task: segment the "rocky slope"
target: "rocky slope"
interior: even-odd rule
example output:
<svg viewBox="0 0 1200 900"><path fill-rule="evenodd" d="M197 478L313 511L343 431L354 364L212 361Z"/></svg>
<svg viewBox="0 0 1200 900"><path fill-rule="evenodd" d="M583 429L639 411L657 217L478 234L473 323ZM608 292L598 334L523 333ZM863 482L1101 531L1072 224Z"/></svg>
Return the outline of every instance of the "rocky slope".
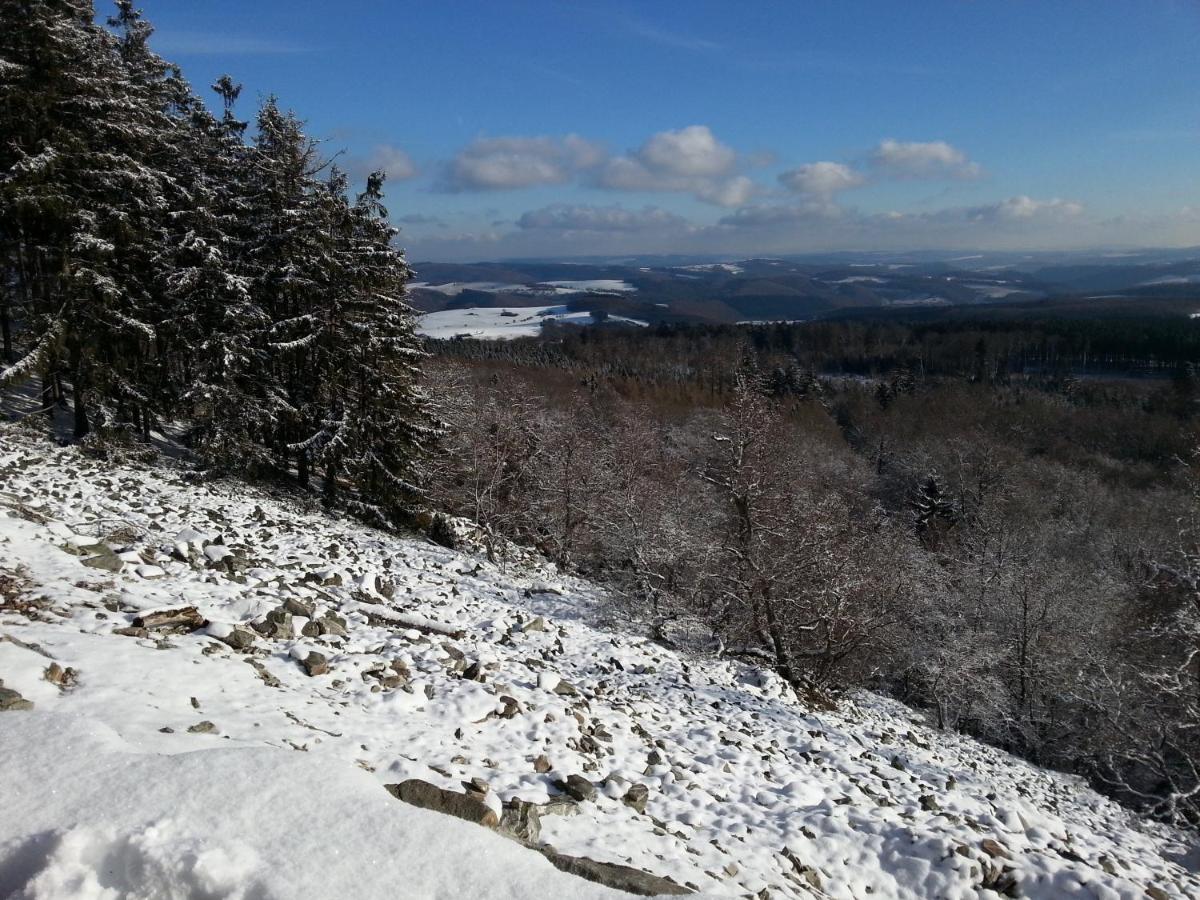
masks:
<svg viewBox="0 0 1200 900"><path fill-rule="evenodd" d="M335 517L292 497L231 483L204 483L173 464L101 462L6 426L0 436L0 781L9 786L0 823L0 895L128 897L166 894L195 897L388 896L620 896L596 884L653 893L696 891L713 896L877 898L1058 897L1123 898L1200 896L1191 837L1135 818L1072 778L1037 769L970 740L927 728L919 715L881 698L861 695L834 713L807 710L772 676L739 663L680 654L612 626L602 591L533 563L508 571L418 540L398 539Z"/></svg>

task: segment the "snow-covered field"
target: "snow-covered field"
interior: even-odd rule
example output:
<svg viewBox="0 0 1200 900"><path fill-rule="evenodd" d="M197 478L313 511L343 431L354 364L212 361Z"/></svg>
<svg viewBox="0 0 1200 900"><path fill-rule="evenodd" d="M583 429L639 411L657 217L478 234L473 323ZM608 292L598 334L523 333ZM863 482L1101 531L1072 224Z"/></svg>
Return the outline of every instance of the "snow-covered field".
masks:
<svg viewBox="0 0 1200 900"><path fill-rule="evenodd" d="M594 279L592 280L567 280L540 282L532 284L517 283L509 284L498 282L451 282L440 284L433 284L426 282L416 282L409 285L411 289L431 291L450 296L457 296L466 290L494 293L516 293L562 295L584 293L623 293L634 292L638 289L624 280L614 279Z"/></svg>
<svg viewBox="0 0 1200 900"><path fill-rule="evenodd" d="M544 321L553 320L566 324L585 325L595 322L591 312L570 310L567 306L557 306L496 308L476 307L425 313L417 319L417 333L436 339L449 339L460 336L492 340L508 339L539 335ZM639 325L646 323L624 317L610 316L608 321Z"/></svg>
<svg viewBox="0 0 1200 900"><path fill-rule="evenodd" d="M0 896L252 898L621 897L553 868L541 855L484 827L408 806L383 788L413 777L458 792L469 782L493 811L517 799L543 805L539 842L566 854L643 869L714 896L872 898L1165 898L1200 896L1192 837L1138 820L1072 778L1040 770L970 740L933 730L899 704L864 695L834 713L807 710L776 678L741 663L679 653L605 624L615 614L600 590L531 561L509 570L417 540L396 538L340 519L284 494L228 483L201 483L170 463L141 470L84 456L7 427L0 431ZM176 628L153 613L186 607L196 608Z"/></svg>

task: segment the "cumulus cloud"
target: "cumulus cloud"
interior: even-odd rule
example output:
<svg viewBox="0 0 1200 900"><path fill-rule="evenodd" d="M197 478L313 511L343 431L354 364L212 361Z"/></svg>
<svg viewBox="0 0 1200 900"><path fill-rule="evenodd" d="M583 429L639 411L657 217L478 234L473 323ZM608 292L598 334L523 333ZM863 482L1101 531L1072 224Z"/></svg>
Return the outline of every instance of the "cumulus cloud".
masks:
<svg viewBox="0 0 1200 900"><path fill-rule="evenodd" d="M866 178L846 164L827 161L820 161L803 165L781 173L778 177L779 182L793 192L828 198L837 193L864 185Z"/></svg>
<svg viewBox="0 0 1200 900"><path fill-rule="evenodd" d="M971 179L979 177L984 173L979 164L974 162L961 150L943 141L919 142L904 142L888 138L882 141L871 154L871 162L883 172L891 177L917 179Z"/></svg>
<svg viewBox="0 0 1200 900"><path fill-rule="evenodd" d="M826 222L841 217L845 212L835 204L815 200L806 203L789 205L769 204L762 204L745 207L721 218L718 225L735 228L772 228L782 226L793 226L807 223Z"/></svg>
<svg viewBox="0 0 1200 900"><path fill-rule="evenodd" d="M382 144L375 147L371 153L363 162L368 172L385 171L389 181L398 181L411 179L419 173L417 167L407 152L400 148L389 144Z"/></svg>
<svg viewBox="0 0 1200 900"><path fill-rule="evenodd" d="M1084 210L1083 205L1077 202L1056 198L1049 200L1038 200L1025 195L1019 195L993 204L969 208L966 212L969 219L973 221L1018 221L1039 218L1053 218L1066 219L1076 217L1082 214Z"/></svg>
<svg viewBox="0 0 1200 900"><path fill-rule="evenodd" d="M655 133L638 148L624 155L612 158L597 172L596 186L617 190L663 192L689 192L702 200L724 206L737 206L748 202L757 191L751 179L733 174L738 162L737 152L719 140L706 125L694 125Z"/></svg>
<svg viewBox="0 0 1200 900"><path fill-rule="evenodd" d="M523 230L588 231L609 232L628 232L685 228L687 224L686 219L657 207L647 206L639 210L631 210L618 206L603 206L555 204L536 210L528 211L520 216L516 224Z"/></svg>
<svg viewBox="0 0 1200 900"><path fill-rule="evenodd" d="M580 172L599 165L606 155L602 147L577 135L571 134L564 137L502 137L477 139L460 151L448 165L443 186L452 191L489 190L507 190L567 182Z"/></svg>

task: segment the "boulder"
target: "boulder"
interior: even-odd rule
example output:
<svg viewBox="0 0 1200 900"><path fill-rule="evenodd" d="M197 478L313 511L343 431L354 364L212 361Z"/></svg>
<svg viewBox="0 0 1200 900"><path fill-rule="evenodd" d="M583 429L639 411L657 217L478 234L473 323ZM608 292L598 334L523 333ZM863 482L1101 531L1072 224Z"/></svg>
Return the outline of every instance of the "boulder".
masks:
<svg viewBox="0 0 1200 900"><path fill-rule="evenodd" d="M255 641L255 634L249 629L238 626L233 628L229 634L219 639L235 650L244 651L251 649Z"/></svg>
<svg viewBox="0 0 1200 900"><path fill-rule="evenodd" d="M540 851L555 867L565 872L614 889L641 896L685 895L695 892L669 879L626 866L566 855L547 847Z"/></svg>
<svg viewBox="0 0 1200 900"><path fill-rule="evenodd" d="M124 566L124 561L110 548L105 544L99 543L85 548L85 552L93 554L82 560L83 565L93 568L118 574Z"/></svg>
<svg viewBox="0 0 1200 900"><path fill-rule="evenodd" d="M500 820L496 813L481 800L466 794L443 789L419 779L410 779L398 784L385 785L386 789L399 800L418 807L449 815L488 827L496 827Z"/></svg>
<svg viewBox="0 0 1200 900"><path fill-rule="evenodd" d="M597 795L597 789L593 783L581 775L572 774L564 781L555 783L557 787L578 802L594 801Z"/></svg>
<svg viewBox="0 0 1200 900"><path fill-rule="evenodd" d="M498 827L500 833L527 844L536 845L540 838L540 815L538 805L520 800L512 800L504 804Z"/></svg>
<svg viewBox="0 0 1200 900"><path fill-rule="evenodd" d="M191 632L207 626L208 622L193 605L175 609L160 610L144 614L135 618L132 624L134 628L179 632Z"/></svg>
<svg viewBox="0 0 1200 900"><path fill-rule="evenodd" d="M329 667L327 658L322 654L316 651L312 651L300 662L309 677L313 677L323 675L329 673Z"/></svg>
<svg viewBox="0 0 1200 900"><path fill-rule="evenodd" d="M0 686L0 711L10 711L31 710L35 706L32 702L22 697L17 691Z"/></svg>
<svg viewBox="0 0 1200 900"><path fill-rule="evenodd" d="M639 813L645 813L649 792L648 787L640 783L634 783L622 797L622 802L626 805L634 809Z"/></svg>

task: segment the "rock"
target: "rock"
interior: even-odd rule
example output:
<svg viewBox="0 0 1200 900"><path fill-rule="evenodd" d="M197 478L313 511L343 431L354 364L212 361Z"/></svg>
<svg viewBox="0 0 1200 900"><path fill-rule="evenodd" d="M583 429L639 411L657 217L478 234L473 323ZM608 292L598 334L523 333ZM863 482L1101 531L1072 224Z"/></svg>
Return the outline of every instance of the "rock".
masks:
<svg viewBox="0 0 1200 900"><path fill-rule="evenodd" d="M519 703L515 698L506 695L499 697L500 701L503 705L503 709L498 714L499 717L505 719L511 719L523 712Z"/></svg>
<svg viewBox="0 0 1200 900"><path fill-rule="evenodd" d="M631 786L621 799L623 803L628 806L635 809L638 813L645 813L649 793L649 789L645 784L637 783Z"/></svg>
<svg viewBox="0 0 1200 900"><path fill-rule="evenodd" d="M980 845L984 852L993 858L1009 858L1009 854L1003 847L1003 846L993 839L988 838L981 841Z"/></svg>
<svg viewBox="0 0 1200 900"><path fill-rule="evenodd" d="M187 731L194 734L213 734L219 731L213 722L206 720L200 722L189 727Z"/></svg>
<svg viewBox="0 0 1200 900"><path fill-rule="evenodd" d="M573 816L579 813L579 806L575 801L565 797L559 797L540 805L540 814L544 816L549 815Z"/></svg>
<svg viewBox="0 0 1200 900"><path fill-rule="evenodd" d="M579 692L572 684L564 680L560 680L553 690L555 694L566 696L577 696Z"/></svg>
<svg viewBox="0 0 1200 900"><path fill-rule="evenodd" d="M686 895L694 892L668 879L627 866L600 862L581 857L574 857L559 853L551 848L542 848L540 852L559 870L620 891L643 896L674 895Z"/></svg>
<svg viewBox="0 0 1200 900"><path fill-rule="evenodd" d="M572 774L564 781L555 783L558 788L579 802L594 801L597 795L597 789L591 781L578 774Z"/></svg>
<svg viewBox="0 0 1200 900"><path fill-rule="evenodd" d="M113 634L143 639L149 637L149 632L147 629L138 627L121 627L113 630Z"/></svg>
<svg viewBox="0 0 1200 900"><path fill-rule="evenodd" d="M191 632L207 626L208 622L193 605L174 609L160 610L136 617L132 623L134 628L143 628L149 630L164 630L180 632Z"/></svg>
<svg viewBox="0 0 1200 900"><path fill-rule="evenodd" d="M504 804L498 827L498 832L527 844L536 845L540 838L540 815L538 805L520 800L512 800Z"/></svg>
<svg viewBox="0 0 1200 900"><path fill-rule="evenodd" d="M545 754L541 754L534 760L534 769L536 773L543 774L547 773L552 770L552 765L549 759Z"/></svg>
<svg viewBox="0 0 1200 900"><path fill-rule="evenodd" d="M262 623L252 623L252 627L260 634L271 639L290 639L295 636L295 632L291 614L281 606L267 613Z"/></svg>
<svg viewBox="0 0 1200 900"><path fill-rule="evenodd" d="M72 667L63 668L56 662L52 662L44 671L43 676L45 680L57 686L61 689L65 690L75 685L78 673Z"/></svg>
<svg viewBox="0 0 1200 900"><path fill-rule="evenodd" d="M346 619L332 612L326 612L323 616L317 619L316 623L319 628L322 635L337 637L347 637L348 635Z"/></svg>
<svg viewBox="0 0 1200 900"><path fill-rule="evenodd" d="M110 548L105 544L99 543L85 548L85 552L95 554L82 560L83 565L93 568L118 574L124 566L124 561Z"/></svg>
<svg viewBox="0 0 1200 900"><path fill-rule="evenodd" d="M322 654L316 651L312 651L300 662L309 677L314 677L326 674L330 671L327 658Z"/></svg>
<svg viewBox="0 0 1200 900"><path fill-rule="evenodd" d="M1152 900L1170 900L1170 895L1165 891L1155 886L1150 886L1144 889L1146 894Z"/></svg>
<svg viewBox="0 0 1200 900"><path fill-rule="evenodd" d="M243 651L251 649L254 645L255 639L254 633L248 629L240 627L234 627L232 631L220 640L235 650Z"/></svg>
<svg viewBox="0 0 1200 900"><path fill-rule="evenodd" d="M315 604L295 597L289 597L284 600L281 608L292 615L312 619L315 613Z"/></svg>
<svg viewBox="0 0 1200 900"><path fill-rule="evenodd" d="M919 797L919 803L923 811L936 812L940 811L940 806L932 795L925 794Z"/></svg>
<svg viewBox="0 0 1200 900"><path fill-rule="evenodd" d="M532 632L546 632L546 623L544 618L539 616L522 626L522 631L527 633Z"/></svg>
<svg viewBox="0 0 1200 900"><path fill-rule="evenodd" d="M0 687L0 711L15 711L32 710L34 707L34 703L24 698L16 691L8 688Z"/></svg>
<svg viewBox="0 0 1200 900"><path fill-rule="evenodd" d="M462 679L480 682L486 681L482 671L482 667L478 661L474 661L462 672Z"/></svg>
<svg viewBox="0 0 1200 900"><path fill-rule="evenodd" d="M306 620L303 624L300 630L301 637L306 637L313 638L321 636L322 632L320 625L316 622L312 620Z"/></svg>
<svg viewBox="0 0 1200 900"><path fill-rule="evenodd" d="M488 827L496 827L500 820L496 813L482 801L466 794L442 789L419 779L410 779L398 784L385 785L386 790L401 801L418 807L453 816Z"/></svg>

